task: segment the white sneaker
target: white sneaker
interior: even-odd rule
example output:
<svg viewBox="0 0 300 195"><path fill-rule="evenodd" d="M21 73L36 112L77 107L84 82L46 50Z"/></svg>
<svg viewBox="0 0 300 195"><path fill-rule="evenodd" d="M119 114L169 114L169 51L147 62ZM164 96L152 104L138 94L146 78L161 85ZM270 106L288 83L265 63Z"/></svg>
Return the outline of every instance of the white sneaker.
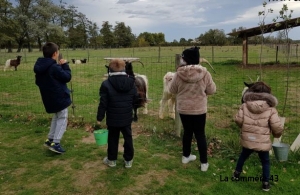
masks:
<svg viewBox="0 0 300 195"><path fill-rule="evenodd" d="M209 164L210 163L201 163L201 171L206 172L208 170Z"/></svg>
<svg viewBox="0 0 300 195"><path fill-rule="evenodd" d="M190 163L188 162L192 161L196 160L196 156L191 154L190 153L189 157L182 156L182 163L185 164Z"/></svg>

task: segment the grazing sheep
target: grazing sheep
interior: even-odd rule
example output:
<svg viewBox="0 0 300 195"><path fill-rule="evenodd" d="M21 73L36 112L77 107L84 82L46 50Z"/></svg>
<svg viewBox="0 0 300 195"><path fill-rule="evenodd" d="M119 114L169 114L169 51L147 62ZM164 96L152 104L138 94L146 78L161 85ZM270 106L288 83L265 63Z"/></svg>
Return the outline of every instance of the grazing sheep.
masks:
<svg viewBox="0 0 300 195"><path fill-rule="evenodd" d="M81 64L81 60L75 60L75 64Z"/></svg>
<svg viewBox="0 0 300 195"><path fill-rule="evenodd" d="M133 70L132 61L125 61L126 63L125 70L126 68L126 73L131 76L134 76L135 78L135 85L137 89L139 97L137 102L134 103L134 109L133 107L134 112L133 121L138 121L137 113L137 109L142 107L144 108L143 113L144 114L148 114L147 106L148 98L148 80L146 76L147 75L134 74Z"/></svg>
<svg viewBox="0 0 300 195"><path fill-rule="evenodd" d="M175 95L170 93L169 90L169 85L173 78L175 73L171 72L168 72L164 75L163 80L163 93L162 97L160 101L159 118L162 119L164 118L164 112L167 105L168 110L168 114L171 118L175 119Z"/></svg>
<svg viewBox="0 0 300 195"><path fill-rule="evenodd" d="M75 64L82 64L87 62L87 61L86 57L85 59L75 60L77 59L71 59L74 65Z"/></svg>
<svg viewBox="0 0 300 195"><path fill-rule="evenodd" d="M21 57L23 56L17 56L17 59L13 59L12 61L12 59L8 59L5 64L4 69L5 72L6 70L6 69L14 67L15 69L15 71L17 71L17 67L20 65Z"/></svg>

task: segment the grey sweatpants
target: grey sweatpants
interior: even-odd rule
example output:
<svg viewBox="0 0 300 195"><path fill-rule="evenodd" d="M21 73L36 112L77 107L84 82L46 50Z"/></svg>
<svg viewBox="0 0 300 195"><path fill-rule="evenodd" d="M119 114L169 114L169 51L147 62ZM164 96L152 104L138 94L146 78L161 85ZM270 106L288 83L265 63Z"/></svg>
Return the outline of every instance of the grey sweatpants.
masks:
<svg viewBox="0 0 300 195"><path fill-rule="evenodd" d="M62 140L63 135L66 130L67 125L68 121L68 110L67 108L54 114L52 118L50 130L48 136L49 139L53 139L53 142L56 143L60 143L61 138Z"/></svg>

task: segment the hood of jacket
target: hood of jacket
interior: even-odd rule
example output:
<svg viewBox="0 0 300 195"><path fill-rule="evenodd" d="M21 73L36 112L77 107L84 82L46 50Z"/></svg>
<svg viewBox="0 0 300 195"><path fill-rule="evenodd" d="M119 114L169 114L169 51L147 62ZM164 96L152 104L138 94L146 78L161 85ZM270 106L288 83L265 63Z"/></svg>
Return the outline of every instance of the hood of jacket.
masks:
<svg viewBox="0 0 300 195"><path fill-rule="evenodd" d="M206 68L201 66L202 65L187 65L183 66L180 66L177 70L177 75L184 81L189 83L193 83L197 82L203 78L207 72L207 70Z"/></svg>
<svg viewBox="0 0 300 195"><path fill-rule="evenodd" d="M257 114L262 113L268 109L270 107L276 107L278 103L278 101L276 97L271 94L267 93L261 93L247 92L243 97L244 102L245 102L247 107L250 112Z"/></svg>
<svg viewBox="0 0 300 195"><path fill-rule="evenodd" d="M34 66L34 72L37 74L42 74L46 73L46 72L50 66L53 66L51 65L56 64L56 61L54 59L50 58L38 58Z"/></svg>
<svg viewBox="0 0 300 195"><path fill-rule="evenodd" d="M108 80L115 90L119 92L127 92L131 90L134 84L135 80L135 78L126 74L115 74L117 75L112 75L108 77Z"/></svg>

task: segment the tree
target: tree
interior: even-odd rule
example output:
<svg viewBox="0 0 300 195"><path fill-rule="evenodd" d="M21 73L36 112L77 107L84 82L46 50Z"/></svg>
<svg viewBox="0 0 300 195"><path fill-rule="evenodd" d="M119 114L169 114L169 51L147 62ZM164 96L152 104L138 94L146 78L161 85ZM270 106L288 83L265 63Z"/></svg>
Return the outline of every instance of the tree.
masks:
<svg viewBox="0 0 300 195"><path fill-rule="evenodd" d="M122 47L130 47L135 39L134 35L133 35L130 27L128 26L126 27L124 22L116 22L116 27L115 25L114 30L115 44Z"/></svg>
<svg viewBox="0 0 300 195"><path fill-rule="evenodd" d="M17 28L17 24L15 20L13 18L12 10L13 8L11 3L5 0L0 0L0 24L1 28L0 35L0 45L5 44L8 48L8 52L12 52L12 43L14 39L16 33L15 29Z"/></svg>
<svg viewBox="0 0 300 195"><path fill-rule="evenodd" d="M201 41L204 45L225 45L227 40L223 29L211 29L203 35L202 33L197 39Z"/></svg>
<svg viewBox="0 0 300 195"><path fill-rule="evenodd" d="M285 44L286 48L285 55L287 62L287 75L286 86L285 99L284 103L282 116L284 116L287 100L288 96L289 86L290 66L290 46L289 33L292 28L289 22L291 20L292 16L293 10L289 10L287 4L283 4L283 6L279 12L279 17L276 17L283 20L284 29L283 30L283 35L285 40ZM281 23L277 23L277 26L281 25L279 24ZM300 22L297 19L296 23Z"/></svg>
<svg viewBox="0 0 300 195"><path fill-rule="evenodd" d="M108 21L104 21L102 25L102 27L100 31L101 34L103 38L103 46L105 47L109 47L113 46L114 40L114 35L112 31L112 25L110 25Z"/></svg>
<svg viewBox="0 0 300 195"><path fill-rule="evenodd" d="M237 36L229 36L228 39L229 43L234 44L232 45L242 44L242 39ZM239 27L237 30L236 28L232 29L231 33L233 33L247 29L246 27L241 27L243 26Z"/></svg>
<svg viewBox="0 0 300 195"><path fill-rule="evenodd" d="M92 23L94 24L90 25L88 30L89 32L89 43L95 48L93 49L97 49L101 42L100 41L99 36L100 38L98 31L99 33L99 28L96 23Z"/></svg>
<svg viewBox="0 0 300 195"><path fill-rule="evenodd" d="M35 25L34 25L30 28L30 32L31 36L34 40L37 40L39 47L41 51L42 43L45 42L52 41L58 43L56 44L60 45L62 41L64 36L62 28L60 25L60 21L61 7L58 6L52 3L51 1L47 0L38 0L36 4L33 5L32 12L32 20L33 20Z"/></svg>
<svg viewBox="0 0 300 195"><path fill-rule="evenodd" d="M261 32L261 40L260 57L260 79L262 80L263 77L262 72L262 54L264 42L264 33L267 31L269 27L265 25L265 19L269 13L273 13L273 9L269 8L271 9L266 9L267 2L266 4L265 0L262 5L263 5L263 10L258 12L259 19L259 23L258 24L260 28Z"/></svg>

